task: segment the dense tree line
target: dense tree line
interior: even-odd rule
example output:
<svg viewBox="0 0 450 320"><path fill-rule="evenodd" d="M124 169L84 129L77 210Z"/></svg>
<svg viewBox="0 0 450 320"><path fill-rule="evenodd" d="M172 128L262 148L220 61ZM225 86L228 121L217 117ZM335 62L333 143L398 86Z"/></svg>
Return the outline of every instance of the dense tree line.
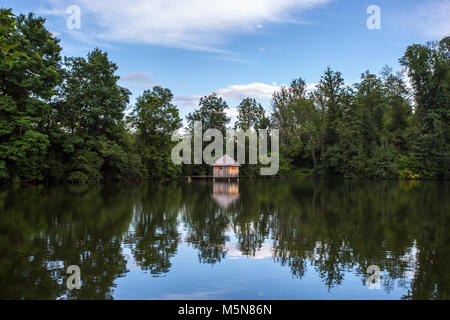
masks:
<svg viewBox="0 0 450 320"><path fill-rule="evenodd" d="M171 139L172 131L183 127L178 108L172 103L173 95L169 89L156 86L139 96L131 111L127 112L131 92L118 84L117 65L109 59L108 54L98 49L92 51L85 57L62 57L59 42L44 26L45 20L32 14L14 16L10 10L1 9L0 22L0 181L61 182L83 182L119 179L169 178L189 174L210 174L210 168L204 165L175 166L169 157L175 143ZM238 121L233 125L226 113L229 105L215 93L201 98L198 109L187 116L188 130L192 130L194 121L202 120L204 128L217 128L224 132L227 128L246 129L278 128L280 132L280 175L309 175L322 176L333 175L350 178L397 179L448 179L450 175L449 125L450 107L450 36L437 43L409 46L400 61L406 73L394 72L387 67L378 75L367 72L362 74L360 82L351 86L346 84L341 73L327 68L315 90L307 90L305 81L299 78L273 95L272 114L267 114L259 103L250 97L243 100L238 107ZM254 176L258 172L255 167L243 166L242 175Z"/></svg>

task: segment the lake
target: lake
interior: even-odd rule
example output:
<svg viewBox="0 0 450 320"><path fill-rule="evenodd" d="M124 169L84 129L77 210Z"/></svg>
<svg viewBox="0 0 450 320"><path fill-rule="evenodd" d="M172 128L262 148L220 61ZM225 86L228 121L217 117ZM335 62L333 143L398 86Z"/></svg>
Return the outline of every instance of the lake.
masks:
<svg viewBox="0 0 450 320"><path fill-rule="evenodd" d="M124 183L97 185L34 186L0 189L0 299L450 299L450 196L448 182L408 181L276 180L242 180L234 182L205 181L154 183ZM81 289L68 290L66 282L71 274L66 271L70 265L80 266Z"/></svg>

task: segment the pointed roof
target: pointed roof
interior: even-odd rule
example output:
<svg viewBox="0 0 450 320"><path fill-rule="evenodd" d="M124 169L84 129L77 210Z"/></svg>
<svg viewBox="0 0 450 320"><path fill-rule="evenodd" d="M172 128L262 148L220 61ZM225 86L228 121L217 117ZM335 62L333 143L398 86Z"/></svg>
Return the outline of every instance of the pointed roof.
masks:
<svg viewBox="0 0 450 320"><path fill-rule="evenodd" d="M216 166L239 166L241 165L232 158L229 155L225 154L225 155L215 161L212 165L213 167Z"/></svg>

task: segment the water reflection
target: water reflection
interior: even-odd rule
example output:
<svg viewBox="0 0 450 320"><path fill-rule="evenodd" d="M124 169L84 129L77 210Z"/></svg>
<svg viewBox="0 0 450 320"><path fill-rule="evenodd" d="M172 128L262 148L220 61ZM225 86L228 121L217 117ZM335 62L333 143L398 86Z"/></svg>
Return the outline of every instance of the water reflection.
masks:
<svg viewBox="0 0 450 320"><path fill-rule="evenodd" d="M164 286L176 288L177 261L190 269L192 276L201 279L202 275L196 268L199 264L220 265L224 268L236 268L245 263L251 263L256 273L265 257L271 259L271 268L260 275L278 293L290 288L277 287L277 277L268 279L267 274L276 274L280 268L289 269L293 279L287 285L297 288L313 271L322 281L314 285L324 287L330 292L345 284L350 274L361 280L359 290L364 294L367 266L375 264L382 270L382 289L386 294L394 290L401 290L403 299L449 299L450 279L449 265L450 261L449 237L450 215L449 184L432 182L353 182L333 181L243 180L238 183L181 183L91 186L33 187L0 191L0 299L114 299L118 278L122 284L130 278L130 262L155 282L161 277L166 279ZM68 291L65 284L67 266L80 265L82 272L82 289ZM235 258L239 255L254 259L236 260L234 267L224 264L224 260ZM195 260L185 255L190 247L198 252ZM217 282L223 276L217 271Z"/></svg>
<svg viewBox="0 0 450 320"><path fill-rule="evenodd" d="M0 299L55 299L61 297L72 299L110 299L114 280L126 273L126 262L121 253L121 234L127 231L131 216L132 202L125 197L120 203L114 198L119 189L113 187L103 188L98 187L92 188L72 186L61 188L46 189L42 187L35 187L1 192L0 200L1 215L0 222L1 237L0 244ZM82 265L82 280L83 290L67 290L65 280L68 265ZM126 196L127 191L122 189L122 194Z"/></svg>
<svg viewBox="0 0 450 320"><path fill-rule="evenodd" d="M228 208L239 199L239 184L236 182L230 183L232 182L213 182L213 192L212 197L221 208L226 209Z"/></svg>

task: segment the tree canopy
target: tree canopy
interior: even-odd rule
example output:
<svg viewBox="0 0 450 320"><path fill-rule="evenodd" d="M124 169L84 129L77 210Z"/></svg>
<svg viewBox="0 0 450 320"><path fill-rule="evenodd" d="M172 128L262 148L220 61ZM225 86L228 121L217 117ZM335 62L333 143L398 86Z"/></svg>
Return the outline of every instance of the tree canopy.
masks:
<svg viewBox="0 0 450 320"><path fill-rule="evenodd" d="M103 50L95 48L84 57L62 57L59 41L44 27L45 19L32 14L15 16L11 10L0 9L0 182L23 181L36 183L45 182L72 182L83 183L117 179L149 179L173 178L180 175L211 174L207 165L175 165L170 157L174 144L171 140L172 133L182 127L182 120L170 89L156 86L143 92L130 107L131 92L119 85L118 67ZM273 94L271 113L254 98L248 96L237 105L237 118L235 123L230 123L228 102L215 92L200 98L198 108L186 116L187 131L192 132L195 121L202 121L203 129L216 128L223 133L232 128L237 130L280 129L280 175L338 176L353 179L361 178L384 179L448 179L450 175L449 125L450 121L450 36L439 42L409 45L400 61L405 70L395 73L387 66L378 74L367 71L362 74L359 83L347 85L341 73L328 66L315 89L309 89L304 79L299 77ZM256 171L245 165L242 174L255 175Z"/></svg>

